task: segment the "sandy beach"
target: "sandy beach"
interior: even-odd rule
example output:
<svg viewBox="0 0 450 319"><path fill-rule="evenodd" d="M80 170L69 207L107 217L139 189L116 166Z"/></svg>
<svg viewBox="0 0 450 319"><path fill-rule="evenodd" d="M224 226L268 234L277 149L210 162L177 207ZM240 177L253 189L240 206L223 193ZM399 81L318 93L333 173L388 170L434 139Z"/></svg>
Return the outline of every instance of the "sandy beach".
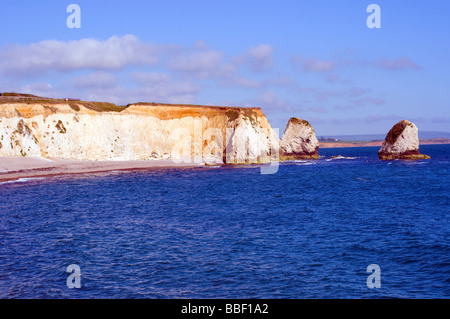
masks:
<svg viewBox="0 0 450 319"><path fill-rule="evenodd" d="M12 181L24 178L29 178L46 177L59 175L78 174L95 173L113 171L137 170L157 168L184 167L190 167L203 166L203 163L180 163L170 160L147 160L125 161L85 161L65 159L48 159L32 157L0 157L0 182Z"/></svg>

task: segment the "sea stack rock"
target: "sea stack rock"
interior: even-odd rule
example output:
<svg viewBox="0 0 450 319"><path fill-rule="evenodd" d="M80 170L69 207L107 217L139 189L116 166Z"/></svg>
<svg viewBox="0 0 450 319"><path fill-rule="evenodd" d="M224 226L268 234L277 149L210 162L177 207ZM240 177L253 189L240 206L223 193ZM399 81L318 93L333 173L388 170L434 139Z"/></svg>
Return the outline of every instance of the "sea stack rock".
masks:
<svg viewBox="0 0 450 319"><path fill-rule="evenodd" d="M319 159L318 151L319 147L319 142L316 137L314 130L308 121L294 117L289 120L281 140L280 147L280 159L283 160L312 159Z"/></svg>
<svg viewBox="0 0 450 319"><path fill-rule="evenodd" d="M416 125L406 120L402 120L393 126L391 130L387 134L381 148L378 153L380 160L409 159L429 159L429 155L420 154L419 149L418 129Z"/></svg>

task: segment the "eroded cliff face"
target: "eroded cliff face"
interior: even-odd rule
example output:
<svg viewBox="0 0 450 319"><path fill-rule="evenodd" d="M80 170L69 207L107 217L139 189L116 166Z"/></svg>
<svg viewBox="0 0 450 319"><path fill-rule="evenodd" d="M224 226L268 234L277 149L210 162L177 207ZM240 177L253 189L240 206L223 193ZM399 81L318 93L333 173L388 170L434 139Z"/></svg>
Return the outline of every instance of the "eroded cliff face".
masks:
<svg viewBox="0 0 450 319"><path fill-rule="evenodd" d="M419 148L418 127L413 123L406 120L402 120L393 126L386 136L381 148L378 153L379 159L383 160L404 159L429 159L430 157L419 152Z"/></svg>
<svg viewBox="0 0 450 319"><path fill-rule="evenodd" d="M259 108L216 107L143 103L133 104L119 112L102 112L86 107L81 103L32 103L8 103L0 105L0 156L31 156L47 158L66 158L82 160L132 160L171 159L178 162L231 163L265 163L270 161L278 147L279 139Z"/></svg>
<svg viewBox="0 0 450 319"><path fill-rule="evenodd" d="M289 120L281 140L280 151L280 158L283 160L314 159L319 159L318 151L319 147L319 142L316 137L314 130L308 121L294 117Z"/></svg>

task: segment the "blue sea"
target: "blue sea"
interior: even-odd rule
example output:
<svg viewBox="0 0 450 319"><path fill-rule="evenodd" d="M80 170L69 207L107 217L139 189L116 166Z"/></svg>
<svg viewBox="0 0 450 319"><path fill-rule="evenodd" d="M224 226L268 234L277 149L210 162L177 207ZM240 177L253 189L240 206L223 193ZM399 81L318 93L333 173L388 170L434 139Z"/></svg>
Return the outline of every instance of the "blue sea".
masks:
<svg viewBox="0 0 450 319"><path fill-rule="evenodd" d="M162 169L69 176L25 180L0 184L0 298L275 298L450 298L450 145L423 145L420 152L431 156L432 160L410 161L377 161L377 147L320 149L320 160L283 162L276 174L262 175L258 165ZM78 265L81 274L78 278L66 270L68 265ZM369 265L377 265L379 272L367 271ZM78 281L80 288L69 288L68 283ZM368 285L368 277L370 282L379 283L379 288ZM346 158L331 158L340 155Z"/></svg>

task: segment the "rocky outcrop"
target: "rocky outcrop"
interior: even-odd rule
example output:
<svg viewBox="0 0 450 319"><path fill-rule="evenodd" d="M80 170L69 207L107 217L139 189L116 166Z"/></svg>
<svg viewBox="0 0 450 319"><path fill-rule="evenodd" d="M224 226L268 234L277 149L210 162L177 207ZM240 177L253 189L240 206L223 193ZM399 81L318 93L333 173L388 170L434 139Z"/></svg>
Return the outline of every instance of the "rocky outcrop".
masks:
<svg viewBox="0 0 450 319"><path fill-rule="evenodd" d="M318 151L319 147L319 142L316 137L314 130L308 121L293 117L289 120L283 135L280 145L280 159L283 160L310 159L319 159Z"/></svg>
<svg viewBox="0 0 450 319"><path fill-rule="evenodd" d="M263 163L270 162L273 149L277 150L279 140L260 108L223 107L145 103L132 104L121 108L112 104L97 102L32 101L23 103L11 102L0 104L0 156L29 156L47 158L58 158L84 160L136 160L169 159L180 162L193 163Z"/></svg>
<svg viewBox="0 0 450 319"><path fill-rule="evenodd" d="M416 125L406 120L402 120L393 126L391 130L387 134L385 139L378 154L380 160L409 159L429 159L430 157L419 152L419 146L418 129Z"/></svg>

